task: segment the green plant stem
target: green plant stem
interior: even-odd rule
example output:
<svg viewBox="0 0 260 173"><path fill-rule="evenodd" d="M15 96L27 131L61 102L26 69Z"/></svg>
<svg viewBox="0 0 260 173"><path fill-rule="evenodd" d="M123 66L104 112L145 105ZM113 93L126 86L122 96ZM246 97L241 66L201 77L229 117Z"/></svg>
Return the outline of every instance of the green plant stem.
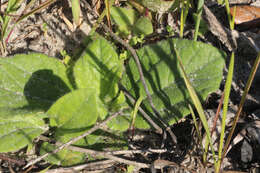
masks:
<svg viewBox="0 0 260 173"><path fill-rule="evenodd" d="M199 130L198 123L197 123L195 115L193 110L190 104L189 103L189 108L193 119L196 131L199 139L199 143L201 144L201 148L203 148L202 143L202 138Z"/></svg>
<svg viewBox="0 0 260 173"><path fill-rule="evenodd" d="M234 25L232 25L232 21L230 11L229 0L225 0L225 4L228 17L230 28L232 31L234 29Z"/></svg>
<svg viewBox="0 0 260 173"><path fill-rule="evenodd" d="M197 14L197 18L196 22L195 29L194 41L197 41L198 34L199 30L200 22L201 17L203 8L204 0L200 0L198 1Z"/></svg>
<svg viewBox="0 0 260 173"><path fill-rule="evenodd" d="M224 142L225 133L226 119L228 109L228 105L229 101L231 87L233 74L234 66L234 54L232 51L232 53L229 66L227 78L226 85L225 83L224 98L223 111L222 120L221 131L220 140L218 154L218 158L217 167L215 167L215 172L218 173L219 173L221 166L221 161L222 153Z"/></svg>
<svg viewBox="0 0 260 173"><path fill-rule="evenodd" d="M183 38L184 22L184 8L181 8L181 12L180 25L180 38ZM185 0L182 0L182 4L184 1Z"/></svg>
<svg viewBox="0 0 260 173"><path fill-rule="evenodd" d="M186 5L184 2L186 1L182 0L182 5L183 7L181 9L181 17L180 22L181 20L180 24L181 22L180 27L180 38L183 38L184 29L184 25L185 25L188 12L190 3L190 1L188 0L187 1Z"/></svg>
<svg viewBox="0 0 260 173"><path fill-rule="evenodd" d="M225 144L224 151L222 156L222 160L226 154L227 150L229 145L235 129L237 123L239 119L240 115L241 112L245 101L253 80L257 69L259 65L260 61L260 52L259 52L257 57L255 61L250 74L244 91L239 105L238 110L236 114L233 122L232 127L226 142Z"/></svg>

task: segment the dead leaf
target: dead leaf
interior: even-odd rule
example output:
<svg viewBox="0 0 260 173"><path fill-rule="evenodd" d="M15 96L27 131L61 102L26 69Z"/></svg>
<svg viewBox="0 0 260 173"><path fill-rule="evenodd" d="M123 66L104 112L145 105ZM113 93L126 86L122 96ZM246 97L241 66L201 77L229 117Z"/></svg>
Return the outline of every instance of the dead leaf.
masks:
<svg viewBox="0 0 260 173"><path fill-rule="evenodd" d="M234 6L230 8L231 15L234 16L234 10L236 7L235 14L235 24L241 24L246 22L250 22L255 20L260 19L260 8L258 7L246 5L242 5L240 6Z"/></svg>

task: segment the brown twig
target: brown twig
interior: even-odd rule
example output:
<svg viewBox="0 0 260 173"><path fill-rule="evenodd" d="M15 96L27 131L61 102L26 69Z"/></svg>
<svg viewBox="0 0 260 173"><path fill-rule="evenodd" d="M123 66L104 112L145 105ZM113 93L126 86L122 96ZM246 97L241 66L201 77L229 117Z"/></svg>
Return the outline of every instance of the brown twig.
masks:
<svg viewBox="0 0 260 173"><path fill-rule="evenodd" d="M99 161L90 163L87 163L75 166L70 167L66 167L62 168L64 167L53 169L51 169L45 172L46 173L55 173L59 172L66 173L77 172L84 169L91 170L103 170L102 173L104 170L104 169L108 168L114 165L116 162L112 160L103 160Z"/></svg>
<svg viewBox="0 0 260 173"><path fill-rule="evenodd" d="M25 161L21 160L14 159L9 157L9 156L1 154L0 155L0 159L3 160L7 161L11 163L17 164L19 166L25 165Z"/></svg>
<svg viewBox="0 0 260 173"><path fill-rule="evenodd" d="M224 92L221 97L220 102L218 106L216 114L214 119L213 126L211 130L211 137L216 128L217 121L219 118L220 112L223 102L224 96Z"/></svg>
<svg viewBox="0 0 260 173"><path fill-rule="evenodd" d="M108 151L103 151L105 152L98 151L99 155L101 154L118 155L127 155L132 154L149 153L163 153L170 152L166 149L146 149L144 150L126 150ZM75 146L68 146L67 148L72 150L75 151L88 154L91 154L95 156L96 151L89 149L79 147ZM39 138L40 140L49 142L53 142L50 138L41 135ZM63 143L57 141L56 143L55 141L55 145L62 145Z"/></svg>
<svg viewBox="0 0 260 173"><path fill-rule="evenodd" d="M47 153L27 163L27 164L24 168L24 169L30 166L47 157L48 155L53 154L54 154L65 148L81 139L87 136L95 131L99 129L103 126L109 121L121 114L122 110L118 112L117 112L110 116L105 120L102 122L97 124L89 130L81 135L77 137L73 138L69 141L67 143L63 144L56 149L49 153Z"/></svg>
<svg viewBox="0 0 260 173"><path fill-rule="evenodd" d="M133 165L140 168L149 168L153 167L155 169L159 169L166 166L171 166L171 165L186 169L184 166L176 164L176 163L169 161L165 160L161 161L158 160L150 164L134 161L133 161L123 158L114 155L136 154L139 153L144 153L148 152L153 153L164 153L168 151L164 149L158 149L138 150L132 150L112 151L103 152L101 151L96 151L91 149L87 149L74 146L68 146L67 148L71 150L89 154L96 157L103 157L111 160L106 162L118 162L130 165ZM79 165L74 167L66 168L60 168L52 170L47 171L48 173L52 173L56 171L66 172L73 171L78 171L84 169L88 167L93 169L94 166L92 166L91 167L91 163L85 163L87 164ZM50 141L50 139L44 136L42 136L39 138L45 141ZM53 144L59 146L64 144L60 142L55 142L57 143ZM96 162L92 163L93 164L97 164ZM163 167L162 165L163 162ZM101 168L104 169L106 168Z"/></svg>

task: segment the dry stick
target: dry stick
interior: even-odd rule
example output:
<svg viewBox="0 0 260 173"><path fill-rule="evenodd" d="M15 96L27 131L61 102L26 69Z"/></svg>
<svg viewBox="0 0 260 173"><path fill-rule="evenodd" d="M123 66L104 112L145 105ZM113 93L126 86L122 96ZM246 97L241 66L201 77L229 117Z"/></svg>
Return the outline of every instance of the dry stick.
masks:
<svg viewBox="0 0 260 173"><path fill-rule="evenodd" d="M63 144L53 151L49 153L47 153L27 163L27 164L24 168L24 169L32 165L48 156L48 155L57 153L58 152L64 148L67 147L72 144L83 138L97 130L103 126L109 121L116 117L120 114L121 114L122 110L119 110L121 111L115 113L107 118L107 119L102 122L98 124L97 124L89 130L83 134L77 137L73 138L69 141L67 143Z"/></svg>
<svg viewBox="0 0 260 173"><path fill-rule="evenodd" d="M103 170L104 172L104 169L108 168L114 165L115 161L111 160L103 160L99 161L90 163L87 163L71 167L67 167L63 168L63 167L55 169L51 169L45 172L46 173L56 173L60 172L65 173L77 172L84 169L99 170Z"/></svg>
<svg viewBox="0 0 260 173"><path fill-rule="evenodd" d="M211 137L216 128L217 121L219 118L220 112L223 102L224 96L224 92L221 97L220 102L218 106L216 114L214 119L213 126L211 130Z"/></svg>
<svg viewBox="0 0 260 173"><path fill-rule="evenodd" d="M11 163L16 164L19 166L21 166L25 164L25 161L21 160L14 159L9 157L9 156L1 154L0 155L0 159L3 160L4 160Z"/></svg>
<svg viewBox="0 0 260 173"><path fill-rule="evenodd" d="M116 156L109 154L105 152L92 150L90 149L86 149L85 152L86 153L93 155L96 155L97 156L106 158L112 160L122 163L129 165L133 165L138 167L141 168L149 168L150 166L150 164L143 163L129 160ZM68 146L68 150L69 149L76 151L83 151L83 148L81 148L73 146Z"/></svg>
<svg viewBox="0 0 260 173"><path fill-rule="evenodd" d="M92 155L93 156L99 156L103 157L108 158L107 156L123 155L132 154L148 153L164 153L168 151L165 149L156 149L140 150L128 150L112 151L103 152L101 151L96 151L91 149L87 149L79 147L73 146L68 146L67 148L71 150L83 153ZM61 145L64 143L56 142L57 145Z"/></svg>
<svg viewBox="0 0 260 173"><path fill-rule="evenodd" d="M174 143L177 143L177 139L166 122L164 122L160 115L160 114L155 107L153 103L152 98L147 86L144 76L139 58L134 48L127 43L109 29L109 27L102 22L101 21L101 25L105 31L109 33L112 37L114 39L124 46L133 56L138 69L140 75L140 79L146 92L149 103L154 112L156 116L163 125L168 133L169 133ZM98 14L92 9L86 0L82 2L84 2L86 6L93 15L98 18Z"/></svg>
<svg viewBox="0 0 260 173"><path fill-rule="evenodd" d="M164 153L168 151L165 149L157 149L139 150L129 150L111 151L104 152L102 151L96 151L91 149L87 149L79 147L73 146L67 146L67 150L68 149L75 151L84 153L89 154L95 157L102 157L125 164L132 165L136 166L140 168L148 168L152 165L149 164L133 161L118 157L119 156L114 156L116 155L133 154L149 152L152 153ZM86 164L80 165L77 167L72 167L67 169L67 171L77 170L78 171L83 169L88 166L89 168L90 166L88 165L92 163L88 163ZM42 136L40 136L40 139L44 141L51 141L48 137ZM60 142L56 142L54 145L60 146L65 144ZM51 172L55 172L51 170L47 173ZM61 172L65 171L65 169L63 170L62 168L63 171ZM156 169L158 167L157 165Z"/></svg>
<svg viewBox="0 0 260 173"><path fill-rule="evenodd" d="M149 153L162 153L171 152L166 149L154 149L136 150L124 150L108 151L95 151L91 149L88 149L75 146L68 146L67 148L72 150L75 151L88 154L91 154L95 156L97 152L100 153L97 155L102 155L103 153L111 155L123 155L132 154ZM53 141L49 138L41 135L39 138L39 139L43 141L49 142ZM63 144L63 143L56 141L54 144L59 146Z"/></svg>

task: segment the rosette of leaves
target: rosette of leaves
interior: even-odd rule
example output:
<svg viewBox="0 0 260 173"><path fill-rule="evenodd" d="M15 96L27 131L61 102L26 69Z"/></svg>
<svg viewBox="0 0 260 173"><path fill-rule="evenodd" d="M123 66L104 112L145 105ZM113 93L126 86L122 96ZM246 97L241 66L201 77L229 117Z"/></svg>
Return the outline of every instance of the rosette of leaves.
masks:
<svg viewBox="0 0 260 173"><path fill-rule="evenodd" d="M85 132L95 124L98 119L103 119L109 115L108 111L112 105L117 107L124 99L120 93L117 85L122 73L122 63L114 49L108 41L101 37L96 37L87 46L82 54L72 68L74 74L68 73L68 68L59 60L39 53L23 54L19 54L9 58L0 57L0 124L1 128L0 133L0 152L5 152L16 151L28 145L33 145L33 140L50 129L53 135L50 137L55 140L64 143L77 136ZM65 149L51 156L46 159L53 164L70 165L82 162L85 158L84 154ZM78 146L91 146L95 148L99 147L96 143L103 143L105 139L112 142L108 145L113 146L114 139L108 140L104 131L100 130L74 144ZM56 147L46 142L41 146L41 153L49 152ZM122 146L125 141L122 140ZM106 148L106 145L101 146Z"/></svg>
<svg viewBox="0 0 260 173"><path fill-rule="evenodd" d="M73 73L68 73L68 68L58 60L39 53L19 54L9 58L0 57L0 152L9 152L16 151L28 145L32 145L35 138L45 133L52 134L49 138L64 143L88 131L97 121L109 116L109 112L115 111L127 105L124 96L119 90L118 83L120 79L123 84L136 99L140 96L146 97L137 68L131 57L125 67L126 71L123 76L123 62L119 58L113 46L103 38L95 37L88 44L79 59L70 68ZM222 71L224 64L224 53L209 45L193 41L174 39L170 39L146 46L137 50L148 86L153 98L156 108L160 111L162 118L172 124L189 113L186 105L191 102L180 72L174 49L178 51L183 61L186 73L201 99L204 100L210 92L214 92L219 86L222 76ZM74 145L82 147L101 149L108 147L117 148L126 148L126 141L122 133L116 134L116 130L127 130L131 121L130 114L126 114L115 119L108 124L115 134L100 129L94 133L78 141ZM71 165L83 162L86 156L81 153L64 149L46 159L52 164ZM137 116L135 126L141 128L148 128L149 126L141 116ZM51 151L57 147L46 142L41 147L41 154ZM152 117L151 108L145 98L142 106Z"/></svg>

